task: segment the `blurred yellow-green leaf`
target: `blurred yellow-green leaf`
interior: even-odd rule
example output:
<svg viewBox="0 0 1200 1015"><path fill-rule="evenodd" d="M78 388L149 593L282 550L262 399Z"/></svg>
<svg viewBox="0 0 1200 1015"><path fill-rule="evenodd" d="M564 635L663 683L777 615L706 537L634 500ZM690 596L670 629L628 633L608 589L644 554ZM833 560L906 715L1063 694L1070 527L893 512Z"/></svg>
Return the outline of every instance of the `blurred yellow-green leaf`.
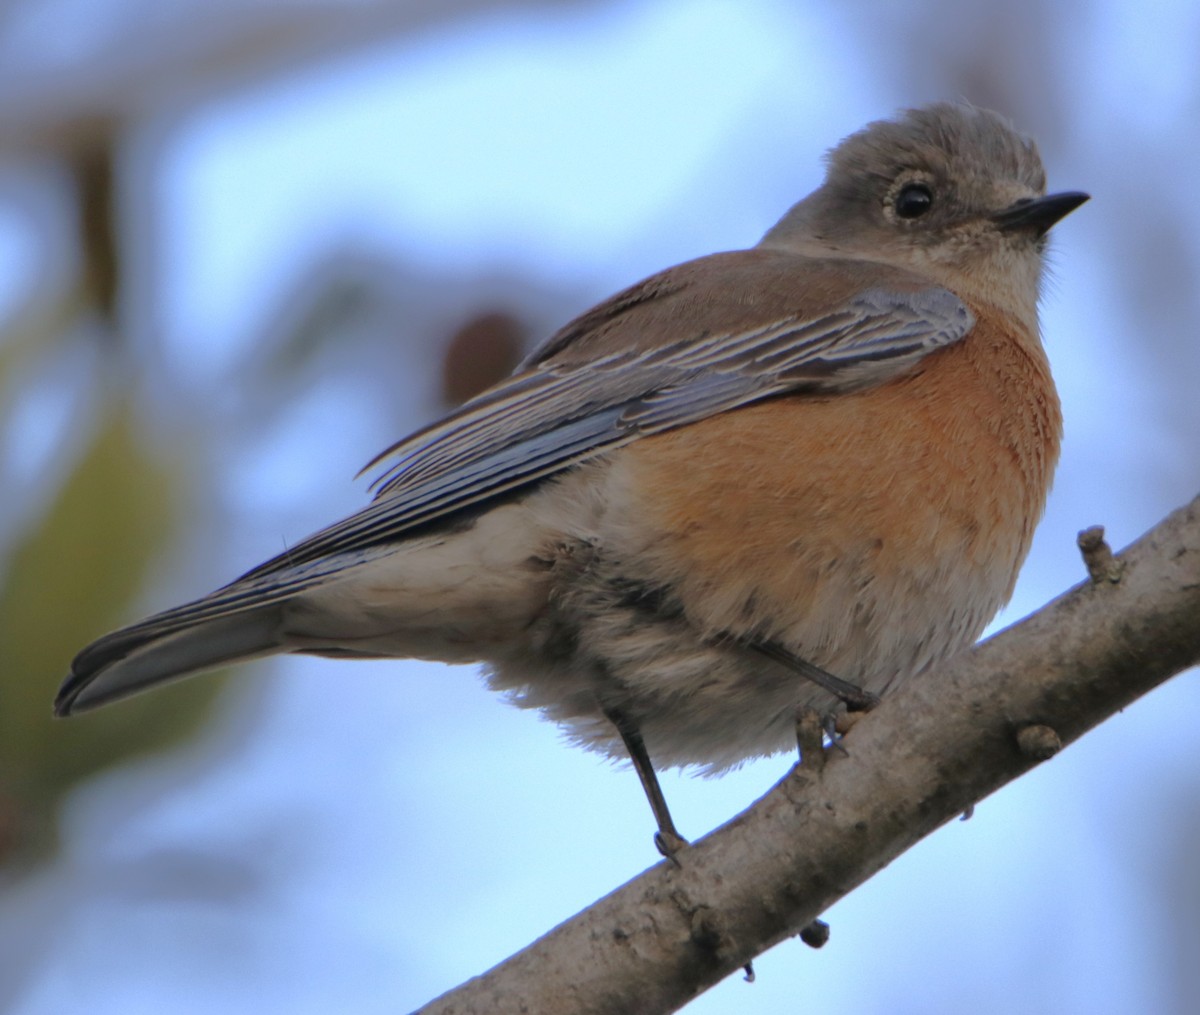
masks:
<svg viewBox="0 0 1200 1015"><path fill-rule="evenodd" d="M50 705L75 650L125 619L150 565L163 548L172 530L177 477L139 441L128 406L116 405L94 430L94 437L38 524L25 534L11 554L0 592L0 793L6 810L17 814L18 840L40 839L35 830L49 830L56 802L73 782L118 759L168 743L196 727L216 689L213 681L191 681L169 693L143 696L77 720L55 720Z"/></svg>

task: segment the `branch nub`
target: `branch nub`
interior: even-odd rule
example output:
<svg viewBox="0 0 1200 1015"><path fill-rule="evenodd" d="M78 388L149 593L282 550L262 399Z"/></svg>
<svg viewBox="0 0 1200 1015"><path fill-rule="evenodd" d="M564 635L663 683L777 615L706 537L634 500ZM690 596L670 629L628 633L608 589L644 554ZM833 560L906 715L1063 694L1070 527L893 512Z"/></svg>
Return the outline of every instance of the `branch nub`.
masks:
<svg viewBox="0 0 1200 1015"><path fill-rule="evenodd" d="M1059 736L1055 730L1049 726L1041 724L1032 724L1022 727L1017 733L1017 739L1018 747L1024 755L1039 761L1046 760L1058 753L1062 749L1063 745Z"/></svg>
<svg viewBox="0 0 1200 1015"><path fill-rule="evenodd" d="M1097 525L1081 531L1077 538L1077 544L1082 554L1091 582L1098 584L1104 582L1119 583L1123 567L1122 563L1115 558L1110 547L1104 539L1104 527Z"/></svg>

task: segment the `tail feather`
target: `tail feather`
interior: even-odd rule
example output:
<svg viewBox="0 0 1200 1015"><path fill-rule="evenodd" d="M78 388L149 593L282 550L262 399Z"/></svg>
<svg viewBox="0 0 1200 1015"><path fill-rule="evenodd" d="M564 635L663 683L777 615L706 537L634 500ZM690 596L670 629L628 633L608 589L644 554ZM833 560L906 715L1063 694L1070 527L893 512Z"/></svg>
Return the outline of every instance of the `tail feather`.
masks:
<svg viewBox="0 0 1200 1015"><path fill-rule="evenodd" d="M233 662L244 661L285 650L280 634L282 605L278 602L190 622L175 612L170 624L157 617L107 635L81 651L76 657L55 701L55 713L60 716L77 714L136 693L162 682L177 679Z"/></svg>

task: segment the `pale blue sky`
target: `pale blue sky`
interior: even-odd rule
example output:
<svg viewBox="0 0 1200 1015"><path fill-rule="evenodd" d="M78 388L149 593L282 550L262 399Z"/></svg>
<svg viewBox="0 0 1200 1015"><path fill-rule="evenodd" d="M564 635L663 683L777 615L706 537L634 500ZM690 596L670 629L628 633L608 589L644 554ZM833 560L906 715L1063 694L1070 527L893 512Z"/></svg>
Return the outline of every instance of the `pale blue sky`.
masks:
<svg viewBox="0 0 1200 1015"><path fill-rule="evenodd" d="M625 4L539 17L494 16L438 29L206 111L186 124L170 155L164 198L173 213L164 305L182 357L222 355L212 336L239 342L262 304L262 286L282 285L321 244L351 226L435 265L509 264L555 278L608 275L616 286L633 272L653 270L678 249L673 222L731 134L784 97L774 88L797 53L795 19L770 4L677 3ZM771 222L747 220L737 193L694 209L707 235L732 246L749 243ZM816 74L830 55L816 38L803 57ZM820 178L816 160L798 168L806 189ZM644 264L629 264L634 239Z"/></svg>

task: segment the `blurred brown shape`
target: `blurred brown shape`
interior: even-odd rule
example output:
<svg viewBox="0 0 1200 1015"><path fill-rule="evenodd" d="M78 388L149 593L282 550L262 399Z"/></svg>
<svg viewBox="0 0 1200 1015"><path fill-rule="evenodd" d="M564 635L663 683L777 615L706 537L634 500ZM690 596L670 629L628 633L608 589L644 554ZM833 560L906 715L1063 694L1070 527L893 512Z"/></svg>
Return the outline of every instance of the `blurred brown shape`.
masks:
<svg viewBox="0 0 1200 1015"><path fill-rule="evenodd" d="M101 313L105 322L111 326L116 324L121 262L117 230L115 190L116 182L115 152L117 131L112 123L81 132L78 145L71 158L71 169L77 191L79 239L83 254L82 260L85 290L90 304Z"/></svg>
<svg viewBox="0 0 1200 1015"><path fill-rule="evenodd" d="M514 316L504 311L489 311L471 318L451 337L444 354L442 368L442 398L450 406L460 404L509 375L520 361L526 338L526 330Z"/></svg>

